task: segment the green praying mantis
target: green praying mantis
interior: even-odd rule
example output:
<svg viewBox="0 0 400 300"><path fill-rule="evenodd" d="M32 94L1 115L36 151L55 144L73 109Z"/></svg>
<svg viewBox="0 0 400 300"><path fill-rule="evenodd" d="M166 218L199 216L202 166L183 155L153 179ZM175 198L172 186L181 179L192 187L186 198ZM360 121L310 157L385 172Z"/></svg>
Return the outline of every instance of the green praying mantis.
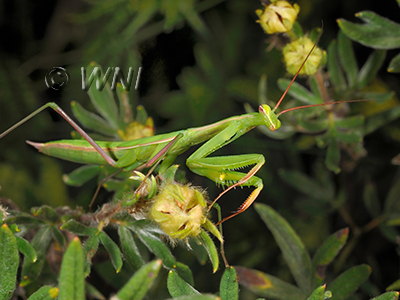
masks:
<svg viewBox="0 0 400 300"><path fill-rule="evenodd" d="M217 184L228 187L209 205L208 211L218 199L234 187L241 186L249 186L255 188L239 208L229 216L221 220L217 224L221 223L243 212L251 206L263 188L263 181L255 175L265 162L263 155L259 154L247 154L227 156L219 156L209 157L212 153L237 139L252 129L258 126L266 126L271 131L279 129L281 125L279 118L282 114L295 110L310 107L329 105L338 103L364 101L366 100L354 100L340 101L295 107L277 113L276 111L314 48L315 44L278 102L272 110L270 106L264 104L259 106L258 112L234 116L209 125L128 141L121 142L95 141L54 102L47 103L1 134L0 139L45 109L50 107L63 117L85 140L63 140L44 143L26 142L47 155L83 164L91 164L108 165L126 171L132 171L143 166L148 167L160 164L159 174L163 174L174 162L178 155L182 154L194 145L202 144L194 153L187 158L186 164L191 171L199 175L205 176ZM246 173L237 170L249 166L253 167Z"/></svg>

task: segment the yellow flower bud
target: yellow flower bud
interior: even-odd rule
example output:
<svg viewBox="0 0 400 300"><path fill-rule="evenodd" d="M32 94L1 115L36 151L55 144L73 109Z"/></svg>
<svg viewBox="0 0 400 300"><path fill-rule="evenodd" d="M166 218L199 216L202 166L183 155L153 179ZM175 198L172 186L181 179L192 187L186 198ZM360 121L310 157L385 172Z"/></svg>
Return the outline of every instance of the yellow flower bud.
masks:
<svg viewBox="0 0 400 300"><path fill-rule="evenodd" d="M285 61L287 72L293 75L297 72L311 50L314 45L314 43L310 38L306 37L301 37L295 41L288 44L283 48L284 61ZM321 50L320 48L316 47L310 55L302 68L299 73L300 74L312 75L316 73L320 65L322 60L326 55L325 51Z"/></svg>
<svg viewBox="0 0 400 300"><path fill-rule="evenodd" d="M255 11L259 18L258 22L267 34L280 33L290 31L295 21L300 8L297 4L292 5L288 2L279 0L265 7L264 12L260 9Z"/></svg>
<svg viewBox="0 0 400 300"><path fill-rule="evenodd" d="M149 117L146 122L146 124L143 124L136 121L134 121L127 125L125 131L119 130L118 133L121 139L125 141L128 141L138 139L145 137L153 136L154 134L154 124L152 118Z"/></svg>
<svg viewBox="0 0 400 300"><path fill-rule="evenodd" d="M208 219L206 215L207 202L206 202L204 194L196 188L189 185L182 185L175 182L173 183L166 183L161 189L158 195L153 198L154 203L149 214L149 218L155 221L166 234L172 238L183 239L190 236L195 237L199 235L202 227L208 230L213 234L217 236L218 239L223 240L219 232L214 225Z"/></svg>

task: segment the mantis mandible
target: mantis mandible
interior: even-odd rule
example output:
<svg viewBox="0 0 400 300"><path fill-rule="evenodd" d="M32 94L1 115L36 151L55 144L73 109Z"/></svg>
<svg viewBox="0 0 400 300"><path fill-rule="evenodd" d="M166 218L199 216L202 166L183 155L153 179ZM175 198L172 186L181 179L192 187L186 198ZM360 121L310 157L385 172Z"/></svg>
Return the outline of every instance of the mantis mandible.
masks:
<svg viewBox="0 0 400 300"><path fill-rule="evenodd" d="M159 173L163 174L174 162L176 157L195 145L205 143L187 158L186 164L191 171L199 175L204 176L220 185L228 186L209 206L208 211L216 201L229 190L238 186L251 186L255 188L237 211L216 224L221 223L244 211L251 206L263 188L262 180L255 175L265 162L263 155L259 154L247 154L228 156L208 157L212 153L230 143L257 126L265 126L272 131L279 129L281 125L279 116L290 111L305 108L347 102L366 101L364 100L356 100L340 101L295 107L276 113L276 111L304 64L316 45L316 43L278 102L273 109L267 105L260 105L257 112L231 117L209 125L172 132L125 142L96 142L54 102L47 103L1 134L0 139L19 126L45 109L50 107L63 117L71 126L81 134L85 140L63 140L44 143L27 142L44 154L83 164L89 164L110 165L128 172L143 166L149 167L160 163ZM246 174L235 170L249 166L253 166Z"/></svg>

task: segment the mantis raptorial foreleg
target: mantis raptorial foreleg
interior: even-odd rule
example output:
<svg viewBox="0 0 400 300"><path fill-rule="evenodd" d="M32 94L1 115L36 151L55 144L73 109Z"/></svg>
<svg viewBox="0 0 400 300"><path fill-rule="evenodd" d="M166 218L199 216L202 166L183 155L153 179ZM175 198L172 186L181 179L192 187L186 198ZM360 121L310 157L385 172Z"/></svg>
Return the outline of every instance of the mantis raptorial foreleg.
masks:
<svg viewBox="0 0 400 300"><path fill-rule="evenodd" d="M243 123L243 121L236 121L223 130L203 145L187 159L187 165L193 172L206 177L221 185L226 185L229 187L217 197L210 205L208 211L212 207L215 202L224 194L231 189L237 186L252 186L257 187L235 213L219 222L220 223L246 210L255 200L263 187L262 180L255 175L260 168L264 164L265 160L263 156L259 154L249 154L229 156L213 157L205 157L244 134L248 130ZM248 173L239 172L234 170L242 168L255 165Z"/></svg>

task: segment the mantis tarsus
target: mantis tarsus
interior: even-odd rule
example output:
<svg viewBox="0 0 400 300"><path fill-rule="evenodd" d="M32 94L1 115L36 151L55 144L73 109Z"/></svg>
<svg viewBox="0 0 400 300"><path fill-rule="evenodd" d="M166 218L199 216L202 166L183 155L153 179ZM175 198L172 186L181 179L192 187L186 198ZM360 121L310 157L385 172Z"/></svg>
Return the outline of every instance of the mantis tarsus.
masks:
<svg viewBox="0 0 400 300"><path fill-rule="evenodd" d="M42 143L27 142L43 153L52 156L83 164L91 164L110 165L116 168L121 168L125 171L131 171L143 165L149 167L160 162L160 174L166 171L173 163L177 157L192 146L203 143L186 161L188 168L195 173L208 178L220 185L229 186L210 204L209 209L224 193L237 186L251 186L255 188L237 211L219 222L220 223L246 210L256 199L263 187L262 180L255 175L264 163L264 157L260 154L246 154L229 156L209 157L212 153L230 143L257 126L264 125L271 131L278 130L281 124L278 117L283 114L298 109L347 102L365 101L357 100L341 101L312 105L308 105L292 108L276 113L277 109L315 46L314 46L282 96L273 109L266 105L260 105L258 112L231 117L209 125L139 139L126 142L96 142L67 115L56 103L51 102L44 105L1 134L1 138L37 114L49 107L56 111L65 119L83 136L85 140L64 140ZM235 170L249 166L253 166L247 174Z"/></svg>

